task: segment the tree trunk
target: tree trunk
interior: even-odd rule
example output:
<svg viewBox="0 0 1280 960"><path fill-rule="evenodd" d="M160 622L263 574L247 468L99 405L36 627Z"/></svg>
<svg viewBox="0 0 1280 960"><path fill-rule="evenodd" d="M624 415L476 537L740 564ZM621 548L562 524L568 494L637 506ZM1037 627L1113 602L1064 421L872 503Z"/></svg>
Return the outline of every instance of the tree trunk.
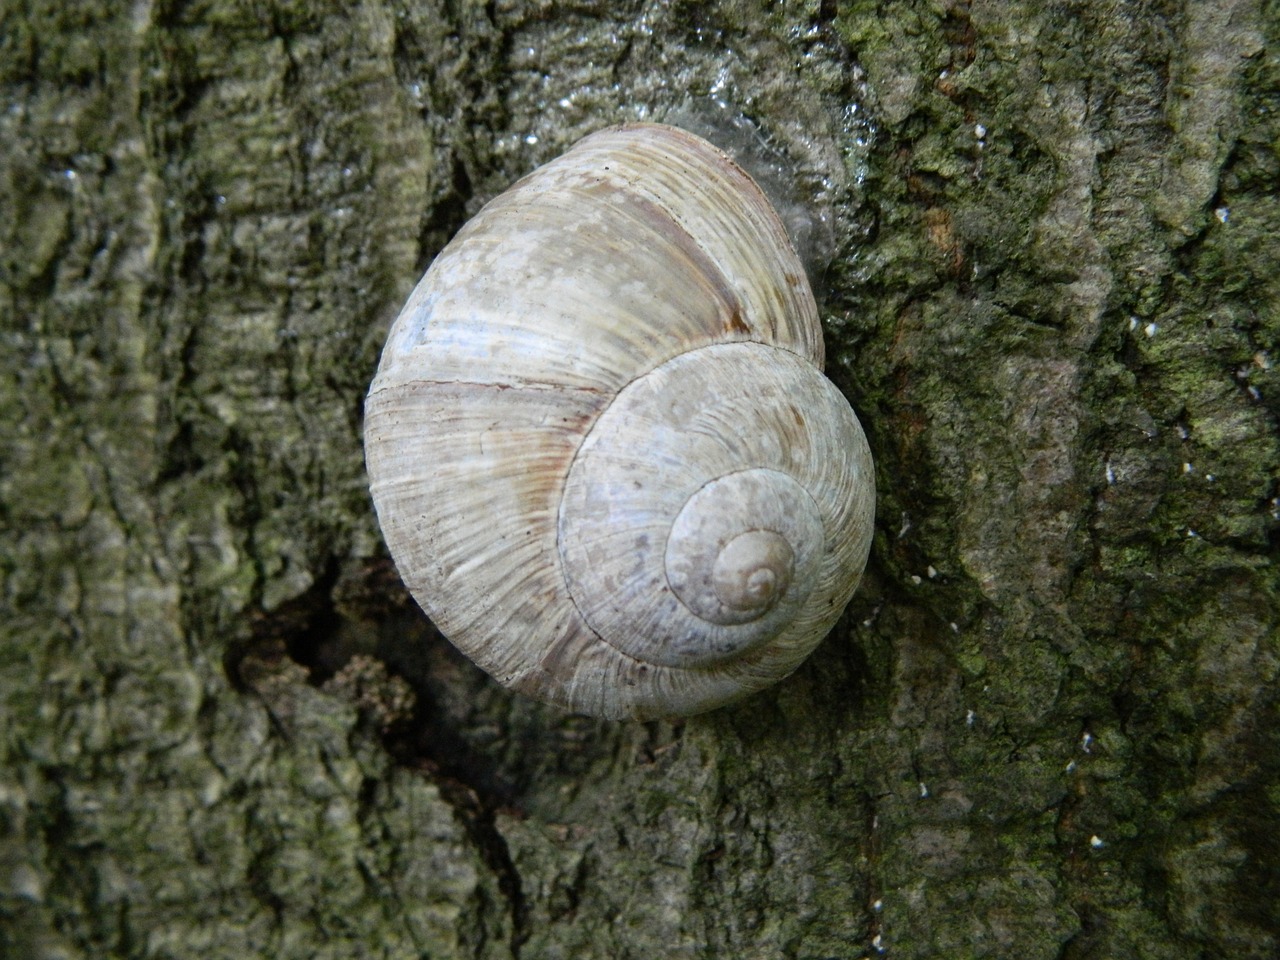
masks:
<svg viewBox="0 0 1280 960"><path fill-rule="evenodd" d="M0 322L2 652L0 659L0 955L18 958L935 958L1269 958L1280 954L1280 657L1276 572L1280 295L1280 6L1273 0L935 0L673 3L548 2L65 4L4 1L0 11ZM765 694L684 723L615 724L568 716L502 691L435 634L398 584L367 497L360 442L362 400L390 321L433 254L484 201L588 131L619 120L669 117L687 98L723 100L766 130L806 201L834 214L835 244L823 291L829 371L865 422L877 463L878 523L870 570L842 623L800 671Z"/></svg>

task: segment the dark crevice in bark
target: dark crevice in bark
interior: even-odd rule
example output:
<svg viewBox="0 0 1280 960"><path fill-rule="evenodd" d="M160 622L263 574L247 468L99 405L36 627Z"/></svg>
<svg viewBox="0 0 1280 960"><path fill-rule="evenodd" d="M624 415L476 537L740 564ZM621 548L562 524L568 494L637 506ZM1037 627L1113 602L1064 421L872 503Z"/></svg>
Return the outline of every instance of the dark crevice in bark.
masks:
<svg viewBox="0 0 1280 960"><path fill-rule="evenodd" d="M486 865L496 878L499 890L506 900L511 919L512 931L510 946L512 956L519 960L521 947L530 935L528 910L519 874L512 859L505 838L496 825L495 816L499 808L471 785L449 774L430 759L420 759L410 765L428 777L438 788L443 799L451 806Z"/></svg>
<svg viewBox="0 0 1280 960"><path fill-rule="evenodd" d="M502 811L520 816L516 788L501 777L495 760L470 745L455 719L448 717L438 703L440 691L432 689L438 678L429 677L429 667L415 658L431 640L417 635L433 633L415 610L402 610L382 624L391 634L413 637L413 642L395 644L405 659L389 656L379 660L393 676L409 685L415 694L413 713L381 731L384 745L395 762L426 777L435 785L467 833L472 844L496 879L512 923L511 953L516 959L531 930L522 882L496 818Z"/></svg>
<svg viewBox="0 0 1280 960"><path fill-rule="evenodd" d="M331 677L349 657L337 648L341 619L334 609L332 594L338 575L337 564L330 563L320 574L310 589L271 611L259 611L253 618L250 637L242 643L230 645L224 660L224 668L233 687L241 691L256 688L255 678L264 670L271 672L286 658L307 668L310 682L318 686Z"/></svg>
<svg viewBox="0 0 1280 960"><path fill-rule="evenodd" d="M467 204L473 194L473 188L464 163L460 157L455 155L452 170L452 177L448 191L432 205L419 233L420 266L424 271L440 250L458 231L467 220Z"/></svg>
<svg viewBox="0 0 1280 960"><path fill-rule="evenodd" d="M429 778L450 806L494 877L505 899L512 923L511 953L516 957L529 934L528 910L520 878L495 818L500 811L517 811L517 789L498 774L493 760L472 747L449 717L438 708L425 667L409 653L423 644L395 644L407 657L398 663L396 657L371 657L388 676L413 690L415 707L404 716L392 712L375 715L383 744L396 762ZM385 598L378 622L382 632L403 637L428 630L416 611L385 601L387 592L379 574L389 572L376 564L364 571L359 584L341 583L338 565L329 563L309 590L271 611L258 614L250 639L229 651L224 664L232 684L242 692L267 690L267 684L287 671L290 662L306 668L308 682L318 687L333 679L360 651L351 638L357 623L346 615L368 616L377 595ZM365 712L365 692L357 684L346 691Z"/></svg>

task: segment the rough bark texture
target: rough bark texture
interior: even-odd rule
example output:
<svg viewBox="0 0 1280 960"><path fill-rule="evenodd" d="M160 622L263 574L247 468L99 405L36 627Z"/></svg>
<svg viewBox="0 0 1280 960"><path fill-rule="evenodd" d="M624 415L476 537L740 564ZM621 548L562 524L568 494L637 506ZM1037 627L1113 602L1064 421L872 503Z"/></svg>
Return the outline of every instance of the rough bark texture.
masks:
<svg viewBox="0 0 1280 960"><path fill-rule="evenodd" d="M0 955L18 958L442 958L1273 957L1280 954L1280 651L1276 569L1280 300L1280 6L1273 0L826 0L795 4L554 2L58 4L0 5L0 412L0 636ZM613 725L569 717L501 692L430 631L403 593L381 546L363 482L360 407L388 322L434 252L483 201L590 129L621 119L662 116L688 94L722 97L757 119L789 156L800 192L837 211L837 250L825 284L829 369L869 427L881 498L872 568L843 623L796 676L739 707L679 724Z"/></svg>

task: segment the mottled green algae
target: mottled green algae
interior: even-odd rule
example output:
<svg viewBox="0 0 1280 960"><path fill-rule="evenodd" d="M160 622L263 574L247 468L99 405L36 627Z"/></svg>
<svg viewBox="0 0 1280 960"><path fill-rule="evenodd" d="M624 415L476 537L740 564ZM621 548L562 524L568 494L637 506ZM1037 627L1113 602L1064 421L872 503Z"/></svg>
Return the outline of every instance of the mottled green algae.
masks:
<svg viewBox="0 0 1280 960"><path fill-rule="evenodd" d="M250 634L254 616L312 583L326 557L371 533L358 444L359 400L375 359L376 328L388 320L415 270L420 199L432 175L421 132L387 133L412 112L386 68L385 30L366 22L288 38L222 7L238 31L185 22L160 9L138 19L84 6L5 14L5 101L0 176L6 198L0 300L3 311L3 592L5 613L0 658L0 953L14 957L509 956L510 910L451 807L424 778L394 767L348 706L308 687L301 669L255 691L233 691L222 665L232 643ZM345 223L382 207L388 234L347 231ZM353 60L336 76L324 58L347 45Z"/></svg>
<svg viewBox="0 0 1280 960"><path fill-rule="evenodd" d="M1168 16L1101 9L903 3L841 6L840 25L868 72L881 149L871 176L883 238L858 257L877 266L847 304L850 322L882 331L839 364L865 392L882 485L880 556L937 619L898 649L900 683L919 673L917 646L956 671L929 669L909 698L937 702L950 724L915 723L937 746L917 749L919 815L887 844L874 876L919 895L884 901L885 942L908 955L1006 955L999 928L972 921L954 905L976 895L986 913L1057 916L1061 922L1021 931L1018 950L1044 956L1074 955L1193 956L1225 937L1246 956L1266 956L1280 932L1247 884L1264 869L1267 844L1239 839L1240 807L1216 806L1193 831L1175 827L1198 806L1212 743L1236 743L1231 760L1214 761L1214 782L1268 783L1275 765L1266 730L1276 721L1276 586L1270 542L1276 526L1277 431L1274 416L1275 210L1274 56L1251 4L1194 6ZM916 842L940 789L928 770L952 766L964 797L986 780L1006 791L970 808L998 818L1002 836L1046 850L1026 870L1053 897L1039 911L1011 890L959 874L940 851L1001 870L972 834L936 827L930 859ZM965 719L965 750L946 733ZM1056 814L1037 825L1030 814L1046 805ZM1262 747L1262 760L1248 760L1244 741ZM1160 62L1179 80L1166 89ZM1233 842L1215 824L1237 824Z"/></svg>

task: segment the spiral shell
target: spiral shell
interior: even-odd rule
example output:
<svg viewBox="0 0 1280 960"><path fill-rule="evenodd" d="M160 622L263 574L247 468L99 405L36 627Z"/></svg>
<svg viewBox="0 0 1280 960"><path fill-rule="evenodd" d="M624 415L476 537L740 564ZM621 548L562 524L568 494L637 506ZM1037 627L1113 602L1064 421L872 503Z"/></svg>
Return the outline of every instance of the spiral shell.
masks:
<svg viewBox="0 0 1280 960"><path fill-rule="evenodd" d="M751 178L712 144L674 127L638 123L594 133L487 204L436 258L393 325L366 402L365 446L372 493L386 542L409 590L450 640L502 684L577 712L612 718L680 716L711 709L769 685L794 670L832 627L858 583L868 554L874 509L873 467L863 431L844 397L821 373L823 346L816 306L801 266L772 207Z"/></svg>

